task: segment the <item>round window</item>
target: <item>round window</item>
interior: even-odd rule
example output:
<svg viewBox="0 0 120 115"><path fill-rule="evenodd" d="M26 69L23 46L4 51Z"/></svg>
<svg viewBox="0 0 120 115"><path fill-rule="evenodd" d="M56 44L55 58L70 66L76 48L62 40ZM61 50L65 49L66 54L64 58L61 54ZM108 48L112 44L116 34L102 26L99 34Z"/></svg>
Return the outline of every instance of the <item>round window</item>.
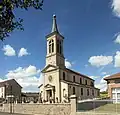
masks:
<svg viewBox="0 0 120 115"><path fill-rule="evenodd" d="M52 76L49 76L48 79L51 83L52 80Z"/></svg>

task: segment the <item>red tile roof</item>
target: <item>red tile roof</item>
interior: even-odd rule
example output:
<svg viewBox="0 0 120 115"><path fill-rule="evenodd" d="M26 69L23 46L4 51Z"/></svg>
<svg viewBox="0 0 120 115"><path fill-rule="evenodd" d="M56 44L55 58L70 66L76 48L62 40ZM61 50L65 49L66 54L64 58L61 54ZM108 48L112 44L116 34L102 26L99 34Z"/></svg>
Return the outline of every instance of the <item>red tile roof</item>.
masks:
<svg viewBox="0 0 120 115"><path fill-rule="evenodd" d="M103 79L106 80L115 79L120 78L120 73L115 73L117 74L114 74Z"/></svg>

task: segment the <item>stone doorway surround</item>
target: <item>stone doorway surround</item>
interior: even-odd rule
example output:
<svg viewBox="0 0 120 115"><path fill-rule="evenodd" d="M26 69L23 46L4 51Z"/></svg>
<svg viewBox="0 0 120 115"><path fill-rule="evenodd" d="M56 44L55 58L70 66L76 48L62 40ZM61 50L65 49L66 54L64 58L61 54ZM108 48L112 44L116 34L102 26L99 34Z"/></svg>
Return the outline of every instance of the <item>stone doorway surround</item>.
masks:
<svg viewBox="0 0 120 115"><path fill-rule="evenodd" d="M48 84L44 86L45 90L45 99L46 101L51 103L55 103L55 86L51 85L52 84Z"/></svg>

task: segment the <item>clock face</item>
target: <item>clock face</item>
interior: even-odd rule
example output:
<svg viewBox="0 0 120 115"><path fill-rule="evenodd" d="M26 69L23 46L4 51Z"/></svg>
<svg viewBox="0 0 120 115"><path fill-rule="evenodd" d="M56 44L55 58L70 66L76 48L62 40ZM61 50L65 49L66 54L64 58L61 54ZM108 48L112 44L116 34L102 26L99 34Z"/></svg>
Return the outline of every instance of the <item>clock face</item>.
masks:
<svg viewBox="0 0 120 115"><path fill-rule="evenodd" d="M52 82L52 77L51 74L48 78L49 81Z"/></svg>

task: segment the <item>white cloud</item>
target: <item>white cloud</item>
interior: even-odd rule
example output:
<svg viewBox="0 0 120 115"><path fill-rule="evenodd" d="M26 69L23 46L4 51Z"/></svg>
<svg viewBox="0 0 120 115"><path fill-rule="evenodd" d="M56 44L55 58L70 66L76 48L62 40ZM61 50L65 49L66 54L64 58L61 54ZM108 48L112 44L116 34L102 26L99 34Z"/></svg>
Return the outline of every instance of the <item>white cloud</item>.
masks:
<svg viewBox="0 0 120 115"><path fill-rule="evenodd" d="M107 89L107 83L104 79L104 78L110 76L108 75L104 75L106 76L102 77L99 83L95 84L95 87L99 88L101 92L102 91L106 91Z"/></svg>
<svg viewBox="0 0 120 115"><path fill-rule="evenodd" d="M22 48L19 50L18 57L26 56L24 55L29 55L31 53L28 53L27 49L23 48Z"/></svg>
<svg viewBox="0 0 120 115"><path fill-rule="evenodd" d="M115 57L114 56L115 61L115 65L113 66L118 67L120 67L120 51L117 51Z"/></svg>
<svg viewBox="0 0 120 115"><path fill-rule="evenodd" d="M100 55L102 56L93 56L89 58L88 62L93 66L94 66L98 67L107 65L112 63L113 59L113 57L111 56L104 56Z"/></svg>
<svg viewBox="0 0 120 115"><path fill-rule="evenodd" d="M40 73L40 70L37 70L35 66L29 65L31 66L25 67L27 68L18 67L18 68L14 70L10 70L7 74L6 76L9 78L14 78L12 77L17 78L23 78L31 76L34 76Z"/></svg>
<svg viewBox="0 0 120 115"><path fill-rule="evenodd" d="M9 56L15 56L16 54L15 50L13 49L14 48L9 45L4 45L2 50L4 51L4 55Z"/></svg>
<svg viewBox="0 0 120 115"><path fill-rule="evenodd" d="M41 74L40 75L40 70L38 69L34 66L30 65L30 66L22 68L23 67L19 67L14 70L10 70L6 75L7 79L11 79L13 78L23 87L23 91L31 91L35 92L39 90L38 87L39 85L43 83L43 78Z"/></svg>
<svg viewBox="0 0 120 115"><path fill-rule="evenodd" d="M88 76L91 78L95 80L96 79L100 77L101 76Z"/></svg>
<svg viewBox="0 0 120 115"><path fill-rule="evenodd" d="M112 0L112 6L111 6L114 14L118 17L120 17L120 0Z"/></svg>
<svg viewBox="0 0 120 115"><path fill-rule="evenodd" d="M99 83L101 84L96 84L95 87L100 89L101 93L103 91L106 91L107 87L107 83L103 84Z"/></svg>
<svg viewBox="0 0 120 115"><path fill-rule="evenodd" d="M120 34L117 34L116 36L115 34L116 38L114 42L120 44Z"/></svg>
<svg viewBox="0 0 120 115"><path fill-rule="evenodd" d="M66 68L71 68L72 67L72 63L70 62L66 59L65 60L65 64Z"/></svg>
<svg viewBox="0 0 120 115"><path fill-rule="evenodd" d="M100 74L104 75L108 73L107 72L103 72Z"/></svg>

